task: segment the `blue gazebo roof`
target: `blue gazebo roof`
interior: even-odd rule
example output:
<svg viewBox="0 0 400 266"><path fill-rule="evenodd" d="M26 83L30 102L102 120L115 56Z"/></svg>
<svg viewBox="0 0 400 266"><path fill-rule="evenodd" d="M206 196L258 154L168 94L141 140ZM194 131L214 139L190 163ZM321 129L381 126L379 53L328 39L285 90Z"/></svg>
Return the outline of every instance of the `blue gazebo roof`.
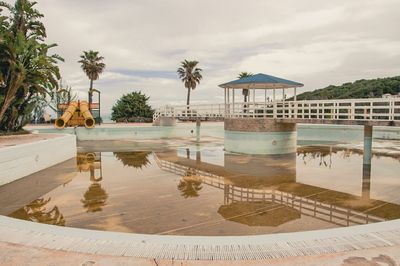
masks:
<svg viewBox="0 0 400 266"><path fill-rule="evenodd" d="M219 85L220 87L225 88L237 88L244 89L248 88L255 89L271 89L275 88L279 89L301 87L305 86L301 83L281 78L265 74L260 73L251 76L239 79L232 81Z"/></svg>

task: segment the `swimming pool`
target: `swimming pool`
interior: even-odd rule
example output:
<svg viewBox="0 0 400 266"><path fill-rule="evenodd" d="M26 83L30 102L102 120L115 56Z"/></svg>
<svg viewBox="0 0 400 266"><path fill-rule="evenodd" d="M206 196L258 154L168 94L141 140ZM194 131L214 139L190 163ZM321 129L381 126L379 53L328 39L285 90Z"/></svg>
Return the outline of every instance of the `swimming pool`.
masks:
<svg viewBox="0 0 400 266"><path fill-rule="evenodd" d="M185 235L246 235L304 231L377 222L400 218L400 197L397 192L400 187L398 176L400 151L391 149L400 145L396 140L381 142L375 139L376 149L370 173L363 168L358 133L340 130L342 140L338 139L339 134L333 134L334 137L314 138L308 134L308 138L299 138L297 152L292 154L269 156L254 156L225 152L223 148L223 138L204 134L201 143L196 143L191 136L187 137L139 140L79 141L77 157L0 188L1 201L0 214L36 222L72 227L137 233Z"/></svg>

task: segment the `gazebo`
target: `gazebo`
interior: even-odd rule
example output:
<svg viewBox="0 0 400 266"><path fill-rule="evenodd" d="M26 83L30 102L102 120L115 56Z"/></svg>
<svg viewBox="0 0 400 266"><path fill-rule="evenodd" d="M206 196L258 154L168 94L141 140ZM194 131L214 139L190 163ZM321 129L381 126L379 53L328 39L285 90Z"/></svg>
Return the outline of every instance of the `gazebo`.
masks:
<svg viewBox="0 0 400 266"><path fill-rule="evenodd" d="M285 101L286 97L285 90L293 87L293 98L296 102L297 96L297 88L305 86L301 83L297 82L273 76L261 73L250 76L225 83L218 86L224 88L225 105L235 105L235 92L237 90L248 90L245 92L252 96L252 102L248 101L249 104L256 105L256 97L257 91L264 91L264 104L270 101L268 96L267 98L268 91L272 91L272 102L279 100L276 96L276 90L282 90L282 96L281 101ZM241 102L236 102L237 103L243 103Z"/></svg>
<svg viewBox="0 0 400 266"><path fill-rule="evenodd" d="M296 152L297 142L297 131L296 123L280 123L275 119L285 115L287 106L290 115L292 102L286 101L285 89L293 88L293 99L297 100L297 88L305 86L301 83L260 73L258 74L232 81L219 85L225 92L225 115L224 122L225 136L224 145L226 151L250 154L267 154L271 155L282 154L292 154ZM252 96L252 100L236 101L235 93L239 89L243 94ZM277 99L276 90L282 90L282 97ZM279 112L278 107L282 107ZM273 97L268 97L268 94Z"/></svg>

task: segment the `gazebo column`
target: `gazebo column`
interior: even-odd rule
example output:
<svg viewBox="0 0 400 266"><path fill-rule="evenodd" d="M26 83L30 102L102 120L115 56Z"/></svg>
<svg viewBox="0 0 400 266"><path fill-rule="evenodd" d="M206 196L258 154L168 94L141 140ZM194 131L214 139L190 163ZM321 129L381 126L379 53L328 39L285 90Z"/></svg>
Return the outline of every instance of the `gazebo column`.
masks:
<svg viewBox="0 0 400 266"><path fill-rule="evenodd" d="M364 125L364 140L363 161L363 169L362 190L362 198L365 199L369 199L370 197L370 192L371 170L372 148L373 130L373 126L368 125Z"/></svg>
<svg viewBox="0 0 400 266"><path fill-rule="evenodd" d="M267 89L264 89L264 104L263 117L266 117L267 101Z"/></svg>
<svg viewBox="0 0 400 266"><path fill-rule="evenodd" d="M232 89L232 111L234 117L235 115L235 89Z"/></svg>
<svg viewBox="0 0 400 266"><path fill-rule="evenodd" d="M277 89L273 88L273 99L274 103L276 99L276 90Z"/></svg>
<svg viewBox="0 0 400 266"><path fill-rule="evenodd" d="M227 88L227 113L230 117L230 95L229 90L231 89Z"/></svg>
<svg viewBox="0 0 400 266"><path fill-rule="evenodd" d="M227 103L227 90L228 89L224 88L224 109L226 113L227 109L227 105L226 107Z"/></svg>
<svg viewBox="0 0 400 266"><path fill-rule="evenodd" d="M253 87L253 119L255 116L255 90Z"/></svg>

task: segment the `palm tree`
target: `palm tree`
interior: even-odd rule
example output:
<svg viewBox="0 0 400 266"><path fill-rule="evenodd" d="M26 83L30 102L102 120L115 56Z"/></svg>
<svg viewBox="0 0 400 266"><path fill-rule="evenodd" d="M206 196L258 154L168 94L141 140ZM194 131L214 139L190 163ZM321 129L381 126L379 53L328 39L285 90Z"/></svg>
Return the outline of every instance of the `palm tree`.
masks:
<svg viewBox="0 0 400 266"><path fill-rule="evenodd" d="M60 77L59 70L57 65L58 61L63 61L63 59L57 55L48 55L48 51L56 45L48 45L43 42L46 37L46 31L44 25L39 21L43 16L33 7L38 3L27 0L17 0L13 6L4 2L0 2L0 80L1 85L0 96L0 130L10 131L20 129L23 125L24 119L34 106L34 99L39 94L44 94L57 88ZM3 9L7 10L9 16L4 16L2 13Z"/></svg>
<svg viewBox="0 0 400 266"><path fill-rule="evenodd" d="M239 72L238 78L240 79L248 77L253 76L253 74L249 72L241 72L240 74ZM247 102L248 100L249 93L249 89L244 89L243 88L242 93L244 97L244 102Z"/></svg>
<svg viewBox="0 0 400 266"><path fill-rule="evenodd" d="M187 109L189 109L190 99L190 91L195 89L198 83L199 85L202 78L202 69L197 67L198 61L191 61L185 60L181 62L181 66L177 70L179 77L184 84L185 88L187 88Z"/></svg>
<svg viewBox="0 0 400 266"><path fill-rule="evenodd" d="M98 51L94 51L90 50L89 51L85 51L84 50L83 55L80 56L81 60L77 61L82 64L81 65L82 70L83 70L89 79L90 80L89 95L89 103L93 102L92 101L92 94L91 92L93 88L93 81L99 79L99 75L104 71L106 65L102 62L104 59L104 57L100 56Z"/></svg>

